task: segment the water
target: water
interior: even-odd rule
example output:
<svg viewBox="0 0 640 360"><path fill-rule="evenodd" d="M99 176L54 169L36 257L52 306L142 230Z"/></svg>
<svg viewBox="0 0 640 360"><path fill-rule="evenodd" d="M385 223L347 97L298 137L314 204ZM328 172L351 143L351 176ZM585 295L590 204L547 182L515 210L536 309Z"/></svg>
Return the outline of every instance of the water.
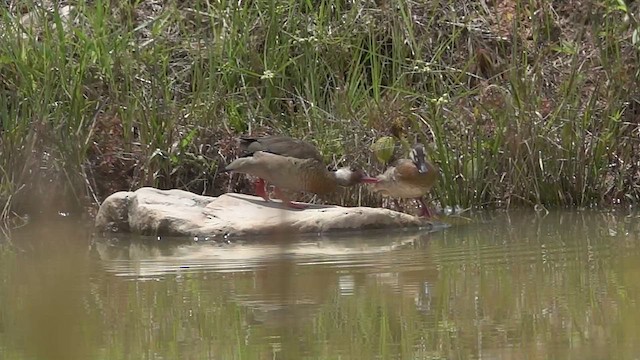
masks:
<svg viewBox="0 0 640 360"><path fill-rule="evenodd" d="M455 226L435 233L378 233L347 237L251 239L227 245L204 241L114 237L107 239L92 237L89 230L68 221L29 227L13 234L12 246L0 246L0 359L484 359L640 359L640 252L638 244L640 224L637 218L594 212L558 212L542 217L530 212L479 214L469 222L457 220Z"/></svg>

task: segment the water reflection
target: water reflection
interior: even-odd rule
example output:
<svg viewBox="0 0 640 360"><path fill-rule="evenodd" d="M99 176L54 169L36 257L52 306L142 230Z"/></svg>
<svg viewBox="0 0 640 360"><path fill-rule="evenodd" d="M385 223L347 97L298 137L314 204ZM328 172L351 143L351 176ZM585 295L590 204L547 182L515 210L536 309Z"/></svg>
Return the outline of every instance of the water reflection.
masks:
<svg viewBox="0 0 640 360"><path fill-rule="evenodd" d="M95 237L75 223L53 224L26 229L12 240L19 248L0 247L0 355L2 359L129 359L201 358L218 359L380 358L401 359L573 359L634 358L640 352L638 312L640 259L637 243L640 226L637 218L597 212L558 212L542 217L532 213L484 213L443 231L431 233L368 233L363 236L255 239L229 244L116 237L108 239Z"/></svg>
<svg viewBox="0 0 640 360"><path fill-rule="evenodd" d="M364 266L370 265L372 261L389 252L406 247L412 247L417 242L428 238L430 233L410 231L397 233L367 232L362 235L336 235L332 237L321 237L315 236L290 238L284 243L279 239L265 237L258 240L245 240L232 243L204 242L192 242L179 245L147 239L143 241L121 236L115 240L97 239L93 246L106 270L118 276L133 277L145 277L179 273L210 271L235 272L251 271L285 259L295 259L295 263L299 265L329 264L352 267L357 266L359 262Z"/></svg>

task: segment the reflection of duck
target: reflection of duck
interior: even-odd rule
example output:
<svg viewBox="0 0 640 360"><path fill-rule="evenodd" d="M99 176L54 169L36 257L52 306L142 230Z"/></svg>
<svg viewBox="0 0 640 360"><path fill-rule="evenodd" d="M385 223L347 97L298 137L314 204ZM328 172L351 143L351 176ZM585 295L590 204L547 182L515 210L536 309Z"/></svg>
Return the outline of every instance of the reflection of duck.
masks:
<svg viewBox="0 0 640 360"><path fill-rule="evenodd" d="M366 176L362 171L344 167L333 171L327 170L320 152L311 144L304 141L283 136L267 136L258 138L250 137L240 137L241 157L230 163L224 170L249 174L260 178L255 182L256 188L256 194L269 201L269 197L266 191L266 182L274 185L275 194L286 205L293 208L305 208L306 205L292 203L280 189L292 191L304 191L319 194L326 194L335 191L338 186L348 187L363 182L377 182L378 180Z"/></svg>
<svg viewBox="0 0 640 360"><path fill-rule="evenodd" d="M379 192L384 196L391 197L397 202L396 198L414 198L420 203L421 207L420 216L431 217L432 215L423 197L433 187L437 180L438 176L438 169L432 164L426 160L425 149L422 144L416 144L410 153L410 159L399 159L394 165L389 167L384 173L376 177L377 181L372 186L373 191Z"/></svg>

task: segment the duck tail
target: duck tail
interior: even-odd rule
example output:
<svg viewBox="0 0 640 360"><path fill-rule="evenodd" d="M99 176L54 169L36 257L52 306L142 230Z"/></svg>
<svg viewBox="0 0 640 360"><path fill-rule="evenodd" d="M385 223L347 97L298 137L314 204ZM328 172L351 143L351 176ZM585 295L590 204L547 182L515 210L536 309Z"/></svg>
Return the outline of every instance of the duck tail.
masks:
<svg viewBox="0 0 640 360"><path fill-rule="evenodd" d="M251 166L255 162L253 158L251 157L241 157L236 159L229 164L225 167L224 172L229 172L236 171L241 172L245 169Z"/></svg>

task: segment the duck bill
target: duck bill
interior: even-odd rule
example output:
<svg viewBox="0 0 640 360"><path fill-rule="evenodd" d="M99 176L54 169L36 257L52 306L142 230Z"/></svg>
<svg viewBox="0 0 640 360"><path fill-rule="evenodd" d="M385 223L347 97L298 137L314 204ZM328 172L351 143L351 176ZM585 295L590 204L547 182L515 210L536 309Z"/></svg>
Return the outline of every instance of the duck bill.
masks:
<svg viewBox="0 0 640 360"><path fill-rule="evenodd" d="M380 179L372 177L364 176L360 181L363 183L376 183L380 182Z"/></svg>
<svg viewBox="0 0 640 360"><path fill-rule="evenodd" d="M416 163L419 173L423 174L427 173L429 169L426 160L423 158L419 158Z"/></svg>

